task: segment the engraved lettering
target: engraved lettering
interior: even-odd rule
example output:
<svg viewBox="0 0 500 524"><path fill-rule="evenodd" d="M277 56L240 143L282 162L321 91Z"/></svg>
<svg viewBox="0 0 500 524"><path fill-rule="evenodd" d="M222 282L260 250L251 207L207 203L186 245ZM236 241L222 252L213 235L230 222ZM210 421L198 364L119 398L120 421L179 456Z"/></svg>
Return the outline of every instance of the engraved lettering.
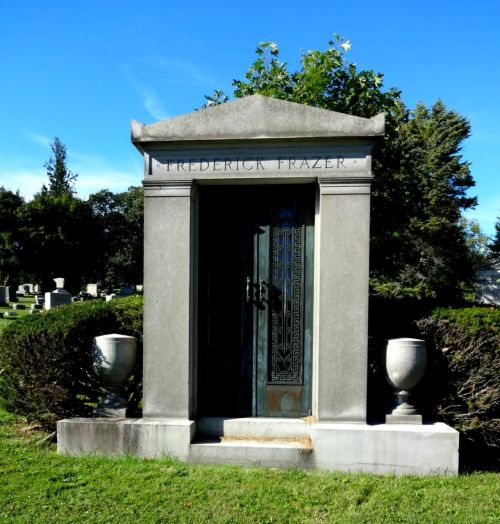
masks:
<svg viewBox="0 0 500 524"><path fill-rule="evenodd" d="M309 164L307 160L308 159L303 159L300 165L299 169L302 169L304 165L305 164L308 169L310 168Z"/></svg>
<svg viewBox="0 0 500 524"><path fill-rule="evenodd" d="M317 164L320 162L321 158L317 158L312 167L314 169L319 169L322 167Z"/></svg>
<svg viewBox="0 0 500 524"><path fill-rule="evenodd" d="M281 169L281 166L284 161L284 159L280 158L278 158L278 169Z"/></svg>
<svg viewBox="0 0 500 524"><path fill-rule="evenodd" d="M256 163L256 167L258 171L259 169L259 168L263 170L265 169L263 164L262 163L262 157L261 159L257 158Z"/></svg>
<svg viewBox="0 0 500 524"><path fill-rule="evenodd" d="M242 161L242 167L246 170L253 170L254 167L253 166L249 167L247 167L245 163L253 161L249 158L247 158Z"/></svg>
<svg viewBox="0 0 500 524"><path fill-rule="evenodd" d="M337 156L337 168L340 168L340 166L345 167L344 164L344 160L345 160L344 156Z"/></svg>
<svg viewBox="0 0 500 524"><path fill-rule="evenodd" d="M190 159L189 162L188 167L189 165L189 170L190 172L196 169L195 168L196 161L192 159Z"/></svg>
<svg viewBox="0 0 500 524"><path fill-rule="evenodd" d="M296 158L294 157L289 157L288 161L289 167L287 168L292 169L292 165L296 170L295 161L296 163Z"/></svg>
<svg viewBox="0 0 500 524"><path fill-rule="evenodd" d="M177 171L185 171L184 164L185 162L182 160L177 160Z"/></svg>
<svg viewBox="0 0 500 524"><path fill-rule="evenodd" d="M229 170L227 169L232 170L232 161L229 159L225 159L224 164L224 171Z"/></svg>
<svg viewBox="0 0 500 524"><path fill-rule="evenodd" d="M220 159L214 159L213 162L213 171L221 171L220 163Z"/></svg>
<svg viewBox="0 0 500 524"><path fill-rule="evenodd" d="M210 164L208 160L204 159L200 159L200 171L207 171L209 168Z"/></svg>
<svg viewBox="0 0 500 524"><path fill-rule="evenodd" d="M332 158L327 156L326 158L325 156L325 168L330 169L334 167L332 163Z"/></svg>

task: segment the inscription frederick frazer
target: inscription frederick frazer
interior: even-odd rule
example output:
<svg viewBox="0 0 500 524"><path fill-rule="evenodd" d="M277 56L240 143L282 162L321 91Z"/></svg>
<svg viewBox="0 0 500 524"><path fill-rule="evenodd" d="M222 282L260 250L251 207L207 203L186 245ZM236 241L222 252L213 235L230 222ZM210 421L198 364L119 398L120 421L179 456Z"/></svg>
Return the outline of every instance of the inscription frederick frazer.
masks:
<svg viewBox="0 0 500 524"><path fill-rule="evenodd" d="M247 172L284 171L290 171L299 172L319 170L324 171L362 168L358 158L347 158L343 155L330 155L296 156L287 155L272 158L261 156L239 156L206 158L200 157L196 158L188 157L152 158L149 165L148 174L171 174L194 173L198 174Z"/></svg>

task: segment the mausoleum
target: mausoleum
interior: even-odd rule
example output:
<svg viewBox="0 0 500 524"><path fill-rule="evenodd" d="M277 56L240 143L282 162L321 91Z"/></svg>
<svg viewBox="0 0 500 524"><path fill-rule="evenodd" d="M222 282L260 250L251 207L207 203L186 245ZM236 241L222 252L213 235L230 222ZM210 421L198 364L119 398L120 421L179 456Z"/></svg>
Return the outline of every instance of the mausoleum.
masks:
<svg viewBox="0 0 500 524"><path fill-rule="evenodd" d="M70 419L58 423L59 450L65 453L132 453L144 456L171 455L190 462L256 464L284 467L304 467L385 473L456 473L458 468L458 433L444 424L367 424L367 347L371 158L373 142L384 134L384 114L367 119L256 95L149 125L132 122L132 141L144 158L145 224L144 398L142 419Z"/></svg>

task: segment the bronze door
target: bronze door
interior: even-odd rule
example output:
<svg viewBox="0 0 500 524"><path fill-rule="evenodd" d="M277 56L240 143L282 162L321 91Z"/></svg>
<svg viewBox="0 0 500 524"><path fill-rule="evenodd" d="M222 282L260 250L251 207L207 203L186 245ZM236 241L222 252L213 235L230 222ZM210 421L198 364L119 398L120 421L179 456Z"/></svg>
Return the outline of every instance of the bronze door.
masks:
<svg viewBox="0 0 500 524"><path fill-rule="evenodd" d="M272 416L293 417L309 415L311 400L313 216L314 189L308 185L293 186L225 187L200 188L200 215L198 398L199 414L214 416Z"/></svg>

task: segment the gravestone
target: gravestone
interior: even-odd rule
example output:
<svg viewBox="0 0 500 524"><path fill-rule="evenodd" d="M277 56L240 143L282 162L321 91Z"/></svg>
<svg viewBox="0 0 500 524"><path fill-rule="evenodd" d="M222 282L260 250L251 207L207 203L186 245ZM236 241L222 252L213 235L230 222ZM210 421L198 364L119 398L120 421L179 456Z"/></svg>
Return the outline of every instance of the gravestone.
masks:
<svg viewBox="0 0 500 524"><path fill-rule="evenodd" d="M71 294L64 289L64 278L55 278L54 281L56 284L56 288L53 292L49 292L45 293L44 309L49 310L59 306L66 305L72 303L72 298Z"/></svg>
<svg viewBox="0 0 500 524"><path fill-rule="evenodd" d="M14 310L25 310L26 308L25 304L17 303L19 304L15 304L12 306Z"/></svg>
<svg viewBox="0 0 500 524"><path fill-rule="evenodd" d="M368 350L368 275L372 144L384 134L384 115L362 118L255 95L146 126L132 121L132 141L144 158L144 231L144 287L143 419L71 419L58 422L58 450L63 453L132 453L142 456L170 455L187 461L405 474L458 473L458 433L444 424L397 425L366 424Z"/></svg>
<svg viewBox="0 0 500 524"><path fill-rule="evenodd" d="M5 286L0 286L0 307L4 307L8 305L9 299L9 288Z"/></svg>
<svg viewBox="0 0 500 524"><path fill-rule="evenodd" d="M134 288L130 286L122 286L119 293L120 296L130 296L134 294L135 292Z"/></svg>
<svg viewBox="0 0 500 524"><path fill-rule="evenodd" d="M9 303L10 302L17 302L18 300L15 286L8 286Z"/></svg>
<svg viewBox="0 0 500 524"><path fill-rule="evenodd" d="M98 284L90 283L92 284L87 284L86 292L93 297L98 297L99 295Z"/></svg>
<svg viewBox="0 0 500 524"><path fill-rule="evenodd" d="M35 298L35 304L43 306L45 302L45 299L43 295L36 295Z"/></svg>

